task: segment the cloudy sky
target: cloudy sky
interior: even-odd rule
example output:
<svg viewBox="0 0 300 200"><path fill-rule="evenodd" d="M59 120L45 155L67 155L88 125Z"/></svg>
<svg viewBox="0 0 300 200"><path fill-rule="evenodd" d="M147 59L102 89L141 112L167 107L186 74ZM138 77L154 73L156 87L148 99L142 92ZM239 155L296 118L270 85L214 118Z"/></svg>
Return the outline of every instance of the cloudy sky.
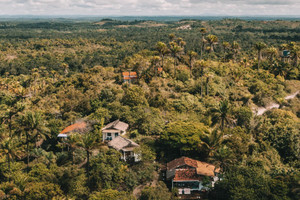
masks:
<svg viewBox="0 0 300 200"><path fill-rule="evenodd" d="M274 15L300 15L300 0L0 0L0 15L123 15L202 15Z"/></svg>

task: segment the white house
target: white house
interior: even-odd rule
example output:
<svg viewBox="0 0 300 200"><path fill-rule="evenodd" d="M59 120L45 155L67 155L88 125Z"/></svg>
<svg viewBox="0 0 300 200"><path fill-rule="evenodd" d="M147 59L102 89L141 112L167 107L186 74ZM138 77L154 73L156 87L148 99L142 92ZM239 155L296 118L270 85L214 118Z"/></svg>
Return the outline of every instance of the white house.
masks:
<svg viewBox="0 0 300 200"><path fill-rule="evenodd" d="M126 133L127 128L128 130L129 125L126 123L119 120L116 120L106 125L102 130L102 138L103 142L106 142L111 141L115 138L121 135L127 134Z"/></svg>
<svg viewBox="0 0 300 200"><path fill-rule="evenodd" d="M131 140L123 137L121 136L115 137L112 141L108 142L108 146L117 150L122 153L121 158L121 159L125 161L132 161L137 162L141 160L141 155L135 152L135 149L140 146L139 145Z"/></svg>

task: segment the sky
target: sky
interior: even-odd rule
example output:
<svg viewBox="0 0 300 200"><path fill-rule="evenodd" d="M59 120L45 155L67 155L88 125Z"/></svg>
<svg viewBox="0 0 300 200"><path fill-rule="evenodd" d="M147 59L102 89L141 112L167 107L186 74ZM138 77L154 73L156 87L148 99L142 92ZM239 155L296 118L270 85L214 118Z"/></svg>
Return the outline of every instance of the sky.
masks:
<svg viewBox="0 0 300 200"><path fill-rule="evenodd" d="M107 16L152 16L183 15L190 16L194 15L199 16L240 16L287 15L300 15L300 0L0 0L0 15L84 15Z"/></svg>

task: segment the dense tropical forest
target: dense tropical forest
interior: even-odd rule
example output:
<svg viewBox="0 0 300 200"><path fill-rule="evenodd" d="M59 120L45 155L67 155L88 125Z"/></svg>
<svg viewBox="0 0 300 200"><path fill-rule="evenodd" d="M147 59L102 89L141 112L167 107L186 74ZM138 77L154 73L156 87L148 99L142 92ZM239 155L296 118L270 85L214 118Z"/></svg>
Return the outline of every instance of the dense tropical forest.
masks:
<svg viewBox="0 0 300 200"><path fill-rule="evenodd" d="M263 21L234 19L161 21L132 20L126 21L113 19L85 20L44 19L40 20L0 20L0 195L0 199L26 199L43 200L47 199L132 200L157 200L178 199L177 191L171 189L161 176L161 171L167 162L183 156L214 164L221 169L223 176L204 197L211 200L259 200L300 199L300 180L299 173L300 139L299 135L300 125L300 63L300 21L275 20ZM120 159L120 153L102 143L102 126L118 119L129 124L129 130L126 136L140 145L141 161L137 163L126 163ZM66 127L80 120L93 121L93 130L62 141L57 135ZM122 72L137 72L138 79L134 84L123 83ZM274 104L279 106L269 110Z"/></svg>

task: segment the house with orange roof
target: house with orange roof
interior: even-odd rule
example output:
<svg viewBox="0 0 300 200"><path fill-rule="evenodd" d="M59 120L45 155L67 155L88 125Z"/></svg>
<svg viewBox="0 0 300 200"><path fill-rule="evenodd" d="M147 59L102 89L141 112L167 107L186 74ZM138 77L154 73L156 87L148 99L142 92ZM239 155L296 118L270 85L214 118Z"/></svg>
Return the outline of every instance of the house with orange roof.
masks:
<svg viewBox="0 0 300 200"><path fill-rule="evenodd" d="M122 72L122 78L124 83L131 83L135 82L138 78L138 77L136 72L132 72L128 71L130 72Z"/></svg>
<svg viewBox="0 0 300 200"><path fill-rule="evenodd" d="M80 122L77 122L73 124L72 124L64 129L59 133L57 137L60 138L67 138L70 134L75 132L80 133L84 133L90 130L91 128L91 127L88 123L83 121L78 121Z"/></svg>
<svg viewBox="0 0 300 200"><path fill-rule="evenodd" d="M193 195L193 193L199 193L200 191L204 191L208 190L207 185L214 186L214 183L218 180L218 174L220 173L220 169L211 164L192 159L187 157L182 157L167 163L166 170L166 177L167 181L171 181L172 188L177 188L179 195Z"/></svg>

